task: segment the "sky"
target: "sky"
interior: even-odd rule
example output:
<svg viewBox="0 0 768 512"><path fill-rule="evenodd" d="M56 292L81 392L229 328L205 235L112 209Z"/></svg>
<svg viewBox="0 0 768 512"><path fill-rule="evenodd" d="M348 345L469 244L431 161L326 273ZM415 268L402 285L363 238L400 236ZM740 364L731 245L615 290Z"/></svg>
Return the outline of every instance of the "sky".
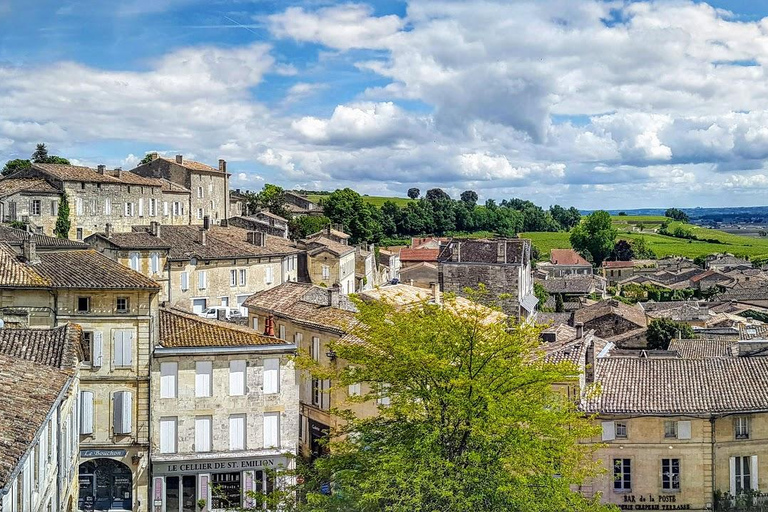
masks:
<svg viewBox="0 0 768 512"><path fill-rule="evenodd" d="M405 196L407 189L441 187L454 197L471 188L484 200L521 197L545 207L556 203L586 209L768 205L768 3L750 0L668 1L515 0L493 1L422 0L345 3L309 0L0 0L0 161L31 156L37 142L46 142L50 152L82 165L133 168L148 151L177 155L215 165L220 157L227 160L234 188L258 190L267 182L290 188L329 190L348 186L363 194Z"/></svg>

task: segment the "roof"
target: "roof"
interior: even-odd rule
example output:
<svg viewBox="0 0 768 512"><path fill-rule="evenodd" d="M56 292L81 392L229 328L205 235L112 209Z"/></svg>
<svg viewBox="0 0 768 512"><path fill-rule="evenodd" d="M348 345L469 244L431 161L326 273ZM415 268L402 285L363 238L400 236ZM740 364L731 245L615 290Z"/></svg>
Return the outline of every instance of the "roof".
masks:
<svg viewBox="0 0 768 512"><path fill-rule="evenodd" d="M341 231L334 229L324 229L322 230L307 236L307 239L313 239L319 237L323 237L332 236L343 239L349 239L350 235ZM282 218L283 217L277 217Z"/></svg>
<svg viewBox="0 0 768 512"><path fill-rule="evenodd" d="M550 260L552 264L561 265L579 265L592 267L590 263L575 251L571 249L551 249L551 253Z"/></svg>
<svg viewBox="0 0 768 512"><path fill-rule="evenodd" d="M667 350L678 352L683 359L698 359L716 357L733 357L732 347L736 344L732 340L714 339L672 339Z"/></svg>
<svg viewBox="0 0 768 512"><path fill-rule="evenodd" d="M544 280L538 281L548 293L587 294L594 292L597 289L605 288L599 284L604 279L597 276L572 275L561 277L550 277Z"/></svg>
<svg viewBox="0 0 768 512"><path fill-rule="evenodd" d="M169 193L188 194L192 192L185 187L179 184L164 178L160 178L161 185L161 189L163 193Z"/></svg>
<svg viewBox="0 0 768 512"><path fill-rule="evenodd" d="M13 228L5 225L0 225L0 241L5 242L9 245L17 247L23 245L24 240L28 238L34 241L38 250L66 248L69 249L88 249L89 245L79 241L62 238L53 237L42 234L26 232L25 230Z"/></svg>
<svg viewBox="0 0 768 512"><path fill-rule="evenodd" d="M52 186L44 178L5 178L0 180L0 197L6 197L21 192L27 192L37 194L61 194L61 191Z"/></svg>
<svg viewBox="0 0 768 512"><path fill-rule="evenodd" d="M626 268L634 268L634 261L602 261L602 267L607 269Z"/></svg>
<svg viewBox="0 0 768 512"><path fill-rule="evenodd" d="M79 325L71 324L66 324L52 329L0 329L0 354L11 356L61 369L74 368L81 358L81 346L82 330Z"/></svg>
<svg viewBox="0 0 768 512"><path fill-rule="evenodd" d="M437 263L439 253L439 249L404 248L402 248L400 252L400 258L401 262L415 261L416 262L426 262Z"/></svg>
<svg viewBox="0 0 768 512"><path fill-rule="evenodd" d="M537 325L548 325L550 326L567 325L571 322L572 312L540 312L537 313L535 321Z"/></svg>
<svg viewBox="0 0 768 512"><path fill-rule="evenodd" d="M598 360L596 365L595 382L600 386L601 392L587 397L582 403L582 408L588 413L615 414L665 414L674 415L697 414L705 415L768 410L768 357L747 357L690 359L678 358L633 358L611 357Z"/></svg>
<svg viewBox="0 0 768 512"><path fill-rule="evenodd" d="M108 238L105 233L96 233L86 238L89 243L97 239L103 240L112 246L119 249L147 249L170 250L170 245L158 237L154 236L148 232L119 232L117 233L111 233Z"/></svg>
<svg viewBox="0 0 768 512"><path fill-rule="evenodd" d="M79 166L62 164L48 164L32 163L32 169L41 171L62 181L76 181L98 183L131 184L149 186L162 186L160 180L153 178L147 178L131 172L125 171L106 171L102 173L95 169L83 166Z"/></svg>
<svg viewBox="0 0 768 512"><path fill-rule="evenodd" d="M331 331L339 334L343 334L352 321L357 310L353 303L344 295L339 293L339 307L330 307L330 289L322 288L309 283L287 282L273 288L255 293L248 298L243 305L250 308L256 308L310 327L315 327Z"/></svg>
<svg viewBox="0 0 768 512"><path fill-rule="evenodd" d="M328 251L339 257L355 251L355 247L340 243L325 237L319 237L306 240L304 243L306 244L308 253L311 257L324 251Z"/></svg>
<svg viewBox="0 0 768 512"><path fill-rule="evenodd" d="M619 316L641 327L646 327L646 319L645 314L641 307L637 306L631 306L616 300L605 300L578 310L574 314L574 321L586 324L591 321L607 315L614 315Z"/></svg>
<svg viewBox="0 0 768 512"><path fill-rule="evenodd" d="M749 325L739 324L739 340L755 340L759 339L761 340L768 339L768 324L756 325Z"/></svg>
<svg viewBox="0 0 768 512"><path fill-rule="evenodd" d="M275 214L267 210L261 210L252 215L257 216L263 216L274 219L280 221L287 224L288 220L287 219L281 216Z"/></svg>
<svg viewBox="0 0 768 512"><path fill-rule="evenodd" d="M251 346L264 345L286 345L287 341L271 336L265 336L251 328L217 320L205 319L193 314L170 308L160 308L159 334L159 344L166 348L197 347Z"/></svg>
<svg viewBox="0 0 768 512"><path fill-rule="evenodd" d="M206 233L206 244L202 245L199 240L201 226L177 225L161 225L159 240L166 246L170 247L169 258L173 260L185 260L195 257L202 259L224 259L275 256L300 253L298 246L286 239L281 237L266 235L266 246L258 246L248 242L248 230L236 227L211 226ZM149 226L133 226L134 232L149 231Z"/></svg>
<svg viewBox="0 0 768 512"><path fill-rule="evenodd" d="M178 163L175 158L170 158L159 156L156 160L163 160L183 167L191 170L200 171L212 171L217 173L222 172L217 168L215 168L203 163L191 160L183 159L182 163Z"/></svg>
<svg viewBox="0 0 768 512"><path fill-rule="evenodd" d="M32 267L20 260L13 249L7 243L0 243L0 287L45 288L50 286L50 281L33 270Z"/></svg>

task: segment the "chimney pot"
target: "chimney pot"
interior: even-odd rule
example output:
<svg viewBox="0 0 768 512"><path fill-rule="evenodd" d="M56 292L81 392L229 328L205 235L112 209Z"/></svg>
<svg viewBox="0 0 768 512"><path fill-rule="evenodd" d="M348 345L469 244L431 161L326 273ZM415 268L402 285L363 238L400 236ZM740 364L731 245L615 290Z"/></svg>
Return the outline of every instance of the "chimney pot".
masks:
<svg viewBox="0 0 768 512"><path fill-rule="evenodd" d="M340 302L340 290L338 286L339 285L335 285L328 290L329 294L329 306L335 308L339 308Z"/></svg>
<svg viewBox="0 0 768 512"><path fill-rule="evenodd" d="M584 324L580 322L579 322L575 324L576 331L576 335L577 339L579 339L583 338L584 334Z"/></svg>
<svg viewBox="0 0 768 512"><path fill-rule="evenodd" d="M25 237L23 244L23 256L26 262L32 264L37 263L40 261L37 255L36 250L36 243L29 235Z"/></svg>
<svg viewBox="0 0 768 512"><path fill-rule="evenodd" d="M98 173L103 175L105 172L106 166L103 164L99 164L97 167L97 171Z"/></svg>
<svg viewBox="0 0 768 512"><path fill-rule="evenodd" d="M223 159L219 159L219 171L224 172L226 172L226 161Z"/></svg>
<svg viewBox="0 0 768 512"><path fill-rule="evenodd" d="M159 158L159 156L157 152L153 152L151 153L150 154L150 160L155 160Z"/></svg>
<svg viewBox="0 0 768 512"><path fill-rule="evenodd" d="M152 236L159 237L160 235L160 226L159 222L155 221L151 221L150 224L150 232Z"/></svg>
<svg viewBox="0 0 768 512"><path fill-rule="evenodd" d="M200 229L198 233L198 241L201 245L205 246L207 243L207 231L204 229Z"/></svg>
<svg viewBox="0 0 768 512"><path fill-rule="evenodd" d="M105 236L108 238L110 238L112 234L112 227L111 223L106 223L105 226Z"/></svg>
<svg viewBox="0 0 768 512"><path fill-rule="evenodd" d="M177 164L183 164L183 155L176 155L175 159Z"/></svg>

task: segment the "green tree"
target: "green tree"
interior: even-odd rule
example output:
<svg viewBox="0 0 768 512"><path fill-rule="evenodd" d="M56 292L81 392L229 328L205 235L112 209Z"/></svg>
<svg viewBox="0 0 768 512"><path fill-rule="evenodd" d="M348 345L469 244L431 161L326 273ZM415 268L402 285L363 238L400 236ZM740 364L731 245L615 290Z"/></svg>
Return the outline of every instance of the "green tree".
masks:
<svg viewBox="0 0 768 512"><path fill-rule="evenodd" d="M558 293L555 298L555 312L564 312L564 302L562 294Z"/></svg>
<svg viewBox="0 0 768 512"><path fill-rule="evenodd" d="M676 208L670 208L665 211L665 216L674 220L687 223L689 219L688 215L683 211Z"/></svg>
<svg viewBox="0 0 768 512"><path fill-rule="evenodd" d="M606 211L598 210L589 215L580 223L571 230L570 239L571 244L574 249L579 252L587 251L593 259L594 265L597 267L611 254L617 234L617 230L613 227L610 214Z"/></svg>
<svg viewBox="0 0 768 512"><path fill-rule="evenodd" d="M418 198L420 194L420 190L418 188L412 187L414 188L409 188L407 192L408 197L412 199L418 199Z"/></svg>
<svg viewBox="0 0 768 512"><path fill-rule="evenodd" d="M54 235L58 238L67 239L68 237L71 225L70 216L70 211L67 194L63 193L60 199L58 207L57 218L54 230Z"/></svg>
<svg viewBox="0 0 768 512"><path fill-rule="evenodd" d="M31 158L34 163L48 163L48 151L44 143L37 144L35 152L32 154Z"/></svg>
<svg viewBox="0 0 768 512"><path fill-rule="evenodd" d="M648 347L652 349L658 349L667 350L672 339L679 337L686 339L694 338L694 334L692 328L688 325L684 323L676 322L667 318L654 319L650 322L646 336Z"/></svg>
<svg viewBox="0 0 768 512"><path fill-rule="evenodd" d="M478 198L478 194L474 191L468 190L461 193L460 197L461 201L472 207L476 205Z"/></svg>
<svg viewBox="0 0 768 512"><path fill-rule="evenodd" d="M151 153L147 153L143 159L139 162L139 165L141 165L149 163L153 160L153 156Z"/></svg>
<svg viewBox="0 0 768 512"><path fill-rule="evenodd" d="M427 200L431 201L446 200L450 200L450 196L440 188L428 189L425 196Z"/></svg>
<svg viewBox="0 0 768 512"><path fill-rule="evenodd" d="M631 261L634 257L634 252L631 243L626 240L621 239L617 241L614 246L613 250L611 254L611 259L617 261Z"/></svg>
<svg viewBox="0 0 768 512"><path fill-rule="evenodd" d="M380 407L376 417L359 418L347 412L348 423L332 434L351 434L332 439L330 454L314 462L319 481L333 482L330 496L310 485L304 490L309 511L418 511L608 511L607 507L570 489L598 472L592 457L596 447L578 442L597 434L599 428L577 411L575 404L553 389L553 384L568 381L578 370L569 363L553 364L536 355L539 346L538 331L527 325L511 331L504 320L489 321L487 311L478 307L457 307L452 298L446 297L443 308L426 302L403 310L383 302L358 303L360 327L351 333L363 342L349 343L348 338L330 344L338 359L349 363L323 371L315 366L312 371L320 378L329 378L338 387L360 382L369 383L370 392L349 401L367 401L386 396L389 405Z"/></svg>
<svg viewBox="0 0 768 512"><path fill-rule="evenodd" d="M656 254L648 246L644 237L639 237L641 238L634 239L630 241L634 258L641 259L656 259Z"/></svg>
<svg viewBox="0 0 768 512"><path fill-rule="evenodd" d="M293 240L301 239L306 237L311 234L319 232L326 226L330 224L330 220L324 216L314 216L304 215L294 217L289 220L289 237Z"/></svg>
<svg viewBox="0 0 768 512"><path fill-rule="evenodd" d="M287 219L291 219L291 214L285 207L286 202L283 188L272 184L265 184L263 188L259 193L255 194L250 193L246 195L246 205L248 210L254 212L262 209L266 209L271 213Z"/></svg>
<svg viewBox="0 0 768 512"><path fill-rule="evenodd" d="M25 170L30 168L31 164L30 160L21 159L8 160L2 170L2 175L7 176L21 170Z"/></svg>
<svg viewBox="0 0 768 512"><path fill-rule="evenodd" d="M550 295L541 283L535 281L534 286L534 294L538 300L538 309L543 312L547 311L545 304L550 296Z"/></svg>
<svg viewBox="0 0 768 512"><path fill-rule="evenodd" d="M363 200L362 196L350 188L346 188L342 190L336 190L325 199L323 205L325 215L335 224L340 224L350 236L350 242L354 244L362 242L378 242L382 236L381 217L377 208Z"/></svg>

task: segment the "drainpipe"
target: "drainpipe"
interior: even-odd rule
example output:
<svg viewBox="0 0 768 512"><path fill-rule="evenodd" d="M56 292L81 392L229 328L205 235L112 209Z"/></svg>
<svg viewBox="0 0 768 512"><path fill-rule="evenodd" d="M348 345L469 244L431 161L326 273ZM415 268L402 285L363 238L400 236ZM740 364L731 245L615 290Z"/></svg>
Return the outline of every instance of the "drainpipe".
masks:
<svg viewBox="0 0 768 512"><path fill-rule="evenodd" d="M711 502L714 508L714 497L716 478L716 443L715 426L716 420L714 416L711 416L709 422L710 420L711 432L711 474L710 497Z"/></svg>

